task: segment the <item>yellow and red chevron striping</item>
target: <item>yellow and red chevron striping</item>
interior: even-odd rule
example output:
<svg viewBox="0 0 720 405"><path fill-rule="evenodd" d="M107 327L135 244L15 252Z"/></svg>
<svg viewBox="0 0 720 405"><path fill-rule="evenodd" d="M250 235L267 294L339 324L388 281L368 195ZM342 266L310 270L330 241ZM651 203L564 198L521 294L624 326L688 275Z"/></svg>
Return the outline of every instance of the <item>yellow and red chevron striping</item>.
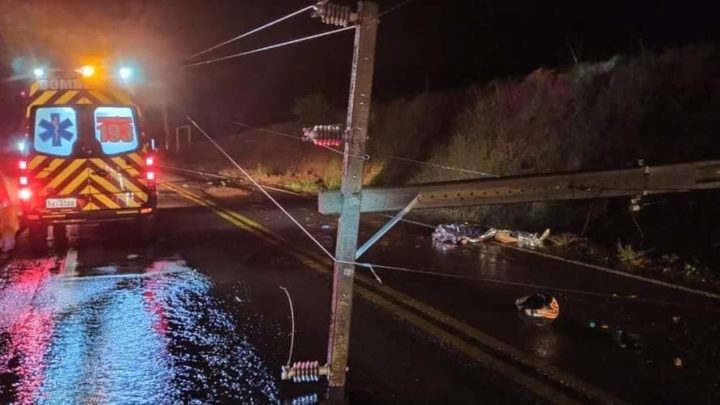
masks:
<svg viewBox="0 0 720 405"><path fill-rule="evenodd" d="M53 158L39 155L32 158L28 166L31 177L32 184L40 190L39 196L50 198L60 198L74 196L87 199L88 203L81 206L84 211L102 209L139 208L148 202L151 192L142 176L142 167L136 163L143 161L137 152L120 157L109 157L85 159L77 158Z"/></svg>

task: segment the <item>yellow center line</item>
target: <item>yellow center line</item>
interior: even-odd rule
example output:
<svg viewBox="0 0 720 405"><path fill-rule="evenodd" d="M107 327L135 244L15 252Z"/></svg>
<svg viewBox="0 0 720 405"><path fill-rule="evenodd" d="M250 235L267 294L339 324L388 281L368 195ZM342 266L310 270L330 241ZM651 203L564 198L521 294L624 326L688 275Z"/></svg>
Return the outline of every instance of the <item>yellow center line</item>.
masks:
<svg viewBox="0 0 720 405"><path fill-rule="evenodd" d="M560 385L568 388L596 402L618 404L625 403L619 399L519 350L403 293L386 286L379 286L370 278L357 273L358 285L354 288L361 297L407 321L462 353L472 358L482 365L525 387L537 395L556 403L580 403L514 366L464 341L457 334L465 335L475 341L498 352ZM332 262L325 257L299 250L295 245L287 243L285 239L254 221L234 211L221 207L217 204L187 190L165 183L161 185L198 204L214 211L217 215L240 228L254 234L267 242L282 247L291 255L310 268L323 273L328 273L332 268ZM450 333L407 310L408 307L457 333ZM405 306L401 306L381 296L376 292L381 292Z"/></svg>

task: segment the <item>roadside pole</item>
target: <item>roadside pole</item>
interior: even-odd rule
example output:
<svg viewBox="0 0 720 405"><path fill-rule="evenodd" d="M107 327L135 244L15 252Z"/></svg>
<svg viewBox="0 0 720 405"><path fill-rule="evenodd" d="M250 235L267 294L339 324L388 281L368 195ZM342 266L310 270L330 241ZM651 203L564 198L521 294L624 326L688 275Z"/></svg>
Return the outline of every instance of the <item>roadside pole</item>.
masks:
<svg viewBox="0 0 720 405"><path fill-rule="evenodd" d="M333 276L333 287L328 351L329 383L330 388L344 387L346 381L353 296L353 288L355 265L347 262L354 262L357 247L360 218L360 207L364 165L364 161L361 157L365 155L370 108L378 21L378 6L374 3L360 1L358 12L360 18L355 35L353 60L348 110L346 140L344 149L343 170L341 187L342 203L338 225L337 238Z"/></svg>

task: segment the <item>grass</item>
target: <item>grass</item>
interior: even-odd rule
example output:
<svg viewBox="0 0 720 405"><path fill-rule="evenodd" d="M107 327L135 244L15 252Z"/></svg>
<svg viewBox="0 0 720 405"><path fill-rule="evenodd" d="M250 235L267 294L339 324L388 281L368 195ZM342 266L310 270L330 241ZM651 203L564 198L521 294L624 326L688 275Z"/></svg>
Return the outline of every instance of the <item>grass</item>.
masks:
<svg viewBox="0 0 720 405"><path fill-rule="evenodd" d="M369 130L368 152L371 157L366 166L363 182L370 185L400 185L410 183L464 179L480 176L426 166L409 164L384 158L391 155L437 164L502 175L515 175L560 171L613 169L627 167L641 157L653 165L720 157L720 144L716 137L720 124L716 112L720 110L720 86L715 74L720 68L720 48L709 45L692 45L655 54L649 53L628 57L615 57L600 63L581 63L565 69L538 69L526 77L479 84L463 89L435 93L425 92L373 105ZM475 222L488 226L527 230L552 228L553 233L580 232L589 217L588 236L605 243L611 253L624 262L638 261L641 253L633 244L613 243L619 238L627 238L634 231L619 201L599 202L590 216L587 203L555 202L433 210L432 215L442 221ZM295 142L256 131L246 131L223 143L231 154L247 167L256 167L256 174L272 184L306 193L339 188L342 168L339 155L299 142ZM709 217L716 211L716 200L690 206L683 201L654 205L643 212L643 226L650 228L646 242L658 246L672 234L673 240L688 241L695 235L712 234L690 247L717 243L720 237L713 229L720 216L703 224L711 231L697 231L703 220L676 222L668 212L701 212ZM298 103L298 121L305 122L336 118L321 96L313 95ZM299 134L300 123L292 122L269 127L284 133ZM208 154L192 148L192 159L207 159ZM672 244L671 248L687 256L678 244Z"/></svg>
<svg viewBox="0 0 720 405"><path fill-rule="evenodd" d="M623 262L627 263L631 263L641 257L641 252L637 251L631 244L624 244L620 241L618 241L616 247L616 257Z"/></svg>

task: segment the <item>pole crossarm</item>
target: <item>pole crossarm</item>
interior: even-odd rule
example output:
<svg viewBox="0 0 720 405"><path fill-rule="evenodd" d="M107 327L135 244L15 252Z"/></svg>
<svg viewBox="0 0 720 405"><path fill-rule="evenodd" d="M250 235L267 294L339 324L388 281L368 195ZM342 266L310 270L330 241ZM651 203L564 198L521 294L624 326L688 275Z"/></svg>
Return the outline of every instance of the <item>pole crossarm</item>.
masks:
<svg viewBox="0 0 720 405"><path fill-rule="evenodd" d="M410 185L401 187L367 188L362 191L361 213L396 211L406 206L408 201L421 193L423 197L414 208L418 209L441 208L563 200L575 200L686 192L697 190L720 188L720 160L713 160L661 166L646 166L628 169L588 172L572 172L489 178ZM318 195L319 212L323 214L339 214L342 202L339 191L326 191Z"/></svg>

